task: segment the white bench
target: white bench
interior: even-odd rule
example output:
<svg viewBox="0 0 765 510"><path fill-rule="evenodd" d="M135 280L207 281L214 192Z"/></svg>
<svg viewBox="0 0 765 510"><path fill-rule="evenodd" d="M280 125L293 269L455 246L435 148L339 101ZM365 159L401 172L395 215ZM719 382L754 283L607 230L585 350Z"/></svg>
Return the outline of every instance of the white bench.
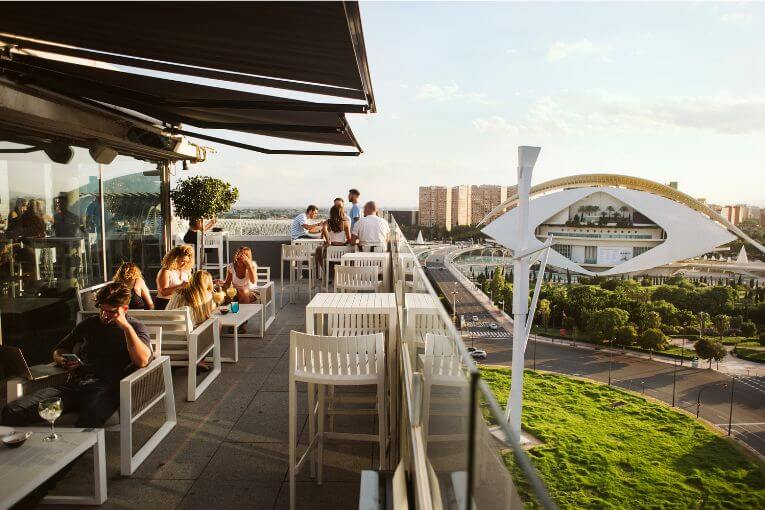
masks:
<svg viewBox="0 0 765 510"><path fill-rule="evenodd" d="M217 317L212 317L194 328L189 307L185 307L174 310L129 310L128 315L138 320L147 327L162 327L162 354L169 357L172 366L182 366L187 368L187 401L195 401L221 373L220 330ZM213 368L201 382L197 383L196 366L209 355L213 359ZM78 312L78 321L85 316L98 312Z"/></svg>

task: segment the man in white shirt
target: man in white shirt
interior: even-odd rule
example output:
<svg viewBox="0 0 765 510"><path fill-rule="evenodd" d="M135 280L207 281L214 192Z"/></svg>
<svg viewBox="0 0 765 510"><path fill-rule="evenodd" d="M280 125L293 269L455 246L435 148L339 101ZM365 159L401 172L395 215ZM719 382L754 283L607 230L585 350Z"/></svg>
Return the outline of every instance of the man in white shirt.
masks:
<svg viewBox="0 0 765 510"><path fill-rule="evenodd" d="M320 234L323 224L323 222L315 223L310 222L318 215L318 208L314 205L309 205L307 208L305 213L300 214L293 219L290 232L292 241L293 240L304 238L318 238Z"/></svg>
<svg viewBox="0 0 765 510"><path fill-rule="evenodd" d="M357 244L361 247L361 251L368 251L382 252L387 251L387 243L389 236L389 228L388 223L377 215L377 208L375 202L371 201L365 204L364 209L364 217L359 219L354 225L352 229L352 237L351 244Z"/></svg>

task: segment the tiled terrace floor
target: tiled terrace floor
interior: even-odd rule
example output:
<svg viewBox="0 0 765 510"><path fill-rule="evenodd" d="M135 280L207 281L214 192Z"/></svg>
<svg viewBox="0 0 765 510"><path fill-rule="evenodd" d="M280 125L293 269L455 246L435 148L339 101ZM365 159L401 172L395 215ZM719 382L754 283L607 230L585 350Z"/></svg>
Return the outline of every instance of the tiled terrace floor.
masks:
<svg viewBox="0 0 765 510"><path fill-rule="evenodd" d="M236 364L223 364L222 374L195 403L185 401L185 369L174 369L175 394L178 416L178 425L130 479L119 475L119 434L107 431L108 500L101 509L226 509L245 508L268 509L289 507L288 461L288 360L289 332L293 329L304 331L305 303L285 305L263 339L240 339L240 361ZM377 468L376 445L369 443L341 443L326 441L325 446L324 483L321 487L308 477L308 466L298 478L298 508L357 508L360 470ZM87 454L77 464L57 486L56 493L72 493L92 487L92 458ZM305 388L299 386L299 431L303 428L302 443L307 438ZM354 431L374 433L373 418L361 416L352 425ZM139 422L144 434L156 427L160 417L157 413L149 413ZM346 430L338 417L336 430ZM135 441L142 440L140 432Z"/></svg>

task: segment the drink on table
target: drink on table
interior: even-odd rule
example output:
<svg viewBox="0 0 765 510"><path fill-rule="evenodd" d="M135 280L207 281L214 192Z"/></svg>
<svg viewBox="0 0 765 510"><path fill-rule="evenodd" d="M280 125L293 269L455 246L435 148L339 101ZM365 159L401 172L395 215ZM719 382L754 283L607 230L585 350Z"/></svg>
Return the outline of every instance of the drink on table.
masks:
<svg viewBox="0 0 765 510"><path fill-rule="evenodd" d="M41 418L47 421L51 424L51 434L42 439L47 442L59 440L61 436L54 431L54 422L62 413L63 406L60 398L51 398L39 402L38 407L38 412Z"/></svg>

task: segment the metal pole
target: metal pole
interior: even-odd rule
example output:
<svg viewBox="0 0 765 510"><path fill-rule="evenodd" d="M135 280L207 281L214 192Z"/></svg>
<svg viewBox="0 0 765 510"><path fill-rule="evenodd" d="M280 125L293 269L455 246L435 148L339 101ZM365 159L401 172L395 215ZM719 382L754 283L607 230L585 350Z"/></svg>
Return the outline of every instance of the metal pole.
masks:
<svg viewBox="0 0 765 510"><path fill-rule="evenodd" d="M609 351L609 362L608 381L608 386L611 386L612 380L611 375L612 377L612 362L613 352Z"/></svg>
<svg viewBox="0 0 765 510"><path fill-rule="evenodd" d="M681 353L680 365L683 366L684 358L684 347L686 339L683 336L682 340Z"/></svg>
<svg viewBox="0 0 765 510"><path fill-rule="evenodd" d="M700 410L700 400L702 392L704 388L701 388L698 393L697 398L697 407L696 416L697 420L699 418Z"/></svg>
<svg viewBox="0 0 765 510"><path fill-rule="evenodd" d="M732 423L733 406L734 398L734 387L736 378L734 374L731 379L730 405L729 412L728 437L731 435Z"/></svg>
<svg viewBox="0 0 765 510"><path fill-rule="evenodd" d="M513 280L514 284L512 313L514 319L511 390L506 413L509 420L509 426L515 440L520 442L523 392L525 335L528 307L529 273L529 260L525 258L514 260L513 269ZM529 202L532 171L541 148L521 146L518 150L518 179L517 190L519 199L517 207L518 215L518 233L519 238L518 251L523 252L528 248L529 238Z"/></svg>

